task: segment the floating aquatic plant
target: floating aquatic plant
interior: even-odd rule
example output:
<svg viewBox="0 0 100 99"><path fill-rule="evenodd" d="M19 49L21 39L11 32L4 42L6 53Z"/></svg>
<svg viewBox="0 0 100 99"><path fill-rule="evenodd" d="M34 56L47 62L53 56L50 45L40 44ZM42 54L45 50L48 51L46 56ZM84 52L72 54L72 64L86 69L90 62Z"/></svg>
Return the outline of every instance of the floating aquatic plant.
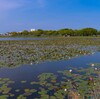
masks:
<svg viewBox="0 0 100 99"><path fill-rule="evenodd" d="M66 59L70 59L74 57L77 57L81 55L91 54L99 48L99 44L98 41L95 41L90 38L60 38L56 38L56 40L52 39L49 40L49 39L37 41L28 40L24 41L0 41L0 67L2 67L6 66L12 68L13 67L19 66L23 64L29 64L31 65L35 63L39 63L45 61L59 60Z"/></svg>
<svg viewBox="0 0 100 99"><path fill-rule="evenodd" d="M26 80L21 80L22 85L23 87L24 83L28 84L32 87L31 88L21 89L18 88L14 90L15 93L13 93L11 85L16 84L16 82L8 78L0 78L0 99L7 99L8 97L11 98L11 97L16 99L16 95L17 93L17 99L27 99L29 95L30 96L34 95L36 92L37 96L34 98L41 99L63 99L70 95L73 93L81 96L81 99L85 97L88 98L92 98L97 97L94 99L99 99L100 95L99 91L100 89L100 64L98 63L93 63L91 62L87 68L72 68L60 71L59 70L56 74L52 73L43 73L37 76L37 81L32 80L34 81L29 82ZM99 49L100 49L100 41L95 41L90 38L56 38L58 39L35 41L0 41L0 67L7 67L14 68L23 64L29 64L29 66L32 66L35 62L36 64L44 61L61 60L66 59L64 60L70 59L74 57L78 57L82 55L88 55L92 54ZM34 86L34 90L33 88Z"/></svg>

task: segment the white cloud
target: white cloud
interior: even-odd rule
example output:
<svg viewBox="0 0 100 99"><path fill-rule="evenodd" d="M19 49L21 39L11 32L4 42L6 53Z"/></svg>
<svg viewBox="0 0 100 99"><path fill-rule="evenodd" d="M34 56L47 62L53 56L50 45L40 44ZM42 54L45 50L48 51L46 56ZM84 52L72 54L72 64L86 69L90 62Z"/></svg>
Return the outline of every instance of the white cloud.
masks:
<svg viewBox="0 0 100 99"><path fill-rule="evenodd" d="M14 9L21 7L26 7L30 5L30 6L35 5L32 7L39 8L45 7L46 3L46 0L0 0L0 13L2 11L6 11Z"/></svg>
<svg viewBox="0 0 100 99"><path fill-rule="evenodd" d="M5 19L5 17L8 17L6 16L10 14L10 11L13 11L11 10L16 11L14 10L20 8L21 9L26 8L24 9L31 8L29 9L33 8L37 9L38 8L44 8L46 4L46 1L45 3L46 0L0 0L0 20Z"/></svg>
<svg viewBox="0 0 100 99"><path fill-rule="evenodd" d="M0 21L2 22L3 20L3 22L7 19L8 19L9 14L10 16L10 11L21 7L23 6L20 2L19 4L19 0L0 0Z"/></svg>
<svg viewBox="0 0 100 99"><path fill-rule="evenodd" d="M15 0L0 0L0 11L2 11L12 9L17 8L21 6L21 4L18 4L20 3L13 1Z"/></svg>

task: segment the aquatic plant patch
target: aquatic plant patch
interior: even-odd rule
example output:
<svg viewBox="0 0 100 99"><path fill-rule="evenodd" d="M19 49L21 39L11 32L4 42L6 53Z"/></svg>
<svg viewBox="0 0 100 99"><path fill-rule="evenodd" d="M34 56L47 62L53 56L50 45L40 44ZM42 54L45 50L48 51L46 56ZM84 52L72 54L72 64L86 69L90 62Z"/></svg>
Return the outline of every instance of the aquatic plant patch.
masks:
<svg viewBox="0 0 100 99"><path fill-rule="evenodd" d="M29 65L35 64L46 61L59 60L72 59L70 58L77 57L83 55L90 54L94 53L94 52L99 50L100 46L100 42L99 40L95 40L94 42L93 38L75 37L71 37L67 38L56 38L43 40L39 40L31 41L33 40L15 41L0 41L0 67L8 67L13 68L17 66L19 66L25 64L31 64Z"/></svg>
<svg viewBox="0 0 100 99"><path fill-rule="evenodd" d="M48 98L54 99L61 98L59 99L64 99L68 98L68 96L72 97L74 93L77 97L81 97L78 99L87 98L91 97L90 98L99 99L100 95L100 63L90 63L90 66L87 68L74 68L68 69L61 71L57 71L57 73L56 74L52 73L42 73L37 76L38 80L36 81L26 82L28 81L24 80L20 81L22 87L25 83L31 85L31 88L27 88L27 85L26 88L22 88L20 89L16 88L14 92L12 90L14 89L10 86L17 83L16 82L8 78L0 78L0 98L6 99L10 98L11 99L17 98L18 99L30 99L30 97L36 99L34 98L45 99L50 99ZM91 64L94 64L94 67L91 67ZM37 87L33 87L37 85L39 86ZM98 69L95 69L96 68ZM70 71L71 70L73 71Z"/></svg>

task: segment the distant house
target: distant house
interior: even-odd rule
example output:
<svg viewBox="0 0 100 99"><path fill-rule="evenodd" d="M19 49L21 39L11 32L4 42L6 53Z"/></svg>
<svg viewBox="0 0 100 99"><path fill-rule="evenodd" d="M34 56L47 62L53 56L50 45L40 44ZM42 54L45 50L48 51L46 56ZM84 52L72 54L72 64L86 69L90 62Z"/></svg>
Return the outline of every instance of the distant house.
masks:
<svg viewBox="0 0 100 99"><path fill-rule="evenodd" d="M36 31L36 29L32 29L29 31L33 32L31 31Z"/></svg>
<svg viewBox="0 0 100 99"><path fill-rule="evenodd" d="M66 37L70 37L71 36L67 34L63 35Z"/></svg>

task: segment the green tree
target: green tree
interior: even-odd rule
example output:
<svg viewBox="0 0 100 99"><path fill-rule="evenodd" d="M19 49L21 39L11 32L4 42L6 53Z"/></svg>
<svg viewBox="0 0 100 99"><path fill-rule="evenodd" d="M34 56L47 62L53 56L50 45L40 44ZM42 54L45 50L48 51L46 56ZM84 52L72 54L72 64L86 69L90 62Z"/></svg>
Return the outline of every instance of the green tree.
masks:
<svg viewBox="0 0 100 99"><path fill-rule="evenodd" d="M80 32L81 32L83 36L90 36L97 35L97 30L93 28L83 28L85 29L81 29Z"/></svg>
<svg viewBox="0 0 100 99"><path fill-rule="evenodd" d="M76 34L75 33L74 30L66 28L67 29L62 29L58 31L60 35L64 36L62 35L68 35L72 36Z"/></svg>
<svg viewBox="0 0 100 99"><path fill-rule="evenodd" d="M29 32L26 30L25 30L21 32L23 33L21 34L25 35L29 35Z"/></svg>

